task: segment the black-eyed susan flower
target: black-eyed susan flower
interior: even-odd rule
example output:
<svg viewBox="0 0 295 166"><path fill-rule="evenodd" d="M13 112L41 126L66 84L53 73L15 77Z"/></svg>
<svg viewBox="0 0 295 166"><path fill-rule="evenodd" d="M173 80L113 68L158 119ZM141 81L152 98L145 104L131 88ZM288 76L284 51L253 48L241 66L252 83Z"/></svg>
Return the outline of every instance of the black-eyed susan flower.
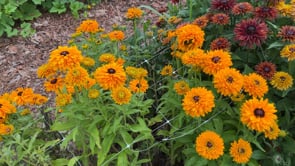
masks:
<svg viewBox="0 0 295 166"><path fill-rule="evenodd" d="M15 106L11 104L8 100L2 99L0 99L0 113L1 111L0 117L4 119L6 116L6 114L11 114L16 112L16 110ZM2 115L4 116L1 116Z"/></svg>
<svg viewBox="0 0 295 166"><path fill-rule="evenodd" d="M57 92L64 87L65 83L63 78L59 77L55 78L53 78L49 80L44 82L44 87L47 92Z"/></svg>
<svg viewBox="0 0 295 166"><path fill-rule="evenodd" d="M222 138L216 133L212 131L203 131L196 139L195 144L196 144L195 148L197 153L202 157L209 160L213 160L217 159L223 155L224 151L224 142Z"/></svg>
<svg viewBox="0 0 295 166"><path fill-rule="evenodd" d="M56 106L60 107L63 106L64 106L71 103L72 101L72 95L67 93L57 93L55 100Z"/></svg>
<svg viewBox="0 0 295 166"><path fill-rule="evenodd" d="M143 68L138 68L130 66L128 66L127 68L126 66L126 71L127 75L131 77L132 78L137 79L141 79L147 76L148 74L147 70Z"/></svg>
<svg viewBox="0 0 295 166"><path fill-rule="evenodd" d="M260 7L256 7L254 11L254 13L255 17L262 21L266 20L266 19L270 20L274 20L277 16L278 13L276 8L269 6L258 6Z"/></svg>
<svg viewBox="0 0 295 166"><path fill-rule="evenodd" d="M251 13L254 9L252 5L248 2L241 2L236 4L235 4L232 9L232 13L235 15L242 15L247 13Z"/></svg>
<svg viewBox="0 0 295 166"><path fill-rule="evenodd" d="M201 62L201 67L204 73L211 75L213 75L215 74L222 69L228 68L233 65L232 64L231 57L229 52L224 50L211 50L207 52L203 59L202 64Z"/></svg>
<svg viewBox="0 0 295 166"><path fill-rule="evenodd" d="M248 20L243 20L235 26L234 31L234 35L235 35L234 39L240 44L238 45L249 48L254 48L254 46L260 46L267 38L268 29L266 24L263 22L258 21L260 20L254 19L246 19Z"/></svg>
<svg viewBox="0 0 295 166"><path fill-rule="evenodd" d="M126 74L123 68L123 66L116 63L108 63L96 69L94 73L94 78L99 85L104 89L112 89L118 87L123 86L126 80Z"/></svg>
<svg viewBox="0 0 295 166"><path fill-rule="evenodd" d="M14 130L14 126L12 125L0 124L0 135L7 135L11 134Z"/></svg>
<svg viewBox="0 0 295 166"><path fill-rule="evenodd" d="M284 41L293 42L295 42L295 26L285 25L286 26L282 26L279 30L278 34L276 35L279 37Z"/></svg>
<svg viewBox="0 0 295 166"><path fill-rule="evenodd" d="M204 40L205 33L204 32L199 26L191 24L187 24L176 29L177 43L177 48L182 51L186 51L202 47Z"/></svg>
<svg viewBox="0 0 295 166"><path fill-rule="evenodd" d="M208 17L206 16L208 15L205 15L198 17L194 20L192 24L196 25L203 29L204 28L206 27L209 21Z"/></svg>
<svg viewBox="0 0 295 166"><path fill-rule="evenodd" d="M97 98L100 94L99 90L95 89L89 89L88 92L88 97L92 99L93 99Z"/></svg>
<svg viewBox="0 0 295 166"><path fill-rule="evenodd" d="M33 100L32 104L35 105L41 105L47 102L48 100L48 98L47 97L40 94L35 94L37 93L33 94L32 99Z"/></svg>
<svg viewBox="0 0 295 166"><path fill-rule="evenodd" d="M186 52L182 54L181 59L182 63L185 65L193 65L200 66L202 64L205 53L204 50L197 48L195 49L194 49L187 51Z"/></svg>
<svg viewBox="0 0 295 166"><path fill-rule="evenodd" d="M219 38L217 38L211 42L210 46L210 50L221 50L219 49L223 50L228 51L230 50L230 41L229 43L228 39L221 37Z"/></svg>
<svg viewBox="0 0 295 166"><path fill-rule="evenodd" d="M178 95L185 95L190 89L190 88L187 82L183 80L181 81L179 81L174 84L174 89Z"/></svg>
<svg viewBox="0 0 295 166"><path fill-rule="evenodd" d="M33 103L32 97L34 94L33 89L31 88L22 88L20 87L11 92L11 97L13 101L14 102L18 105L20 105L20 106L29 104Z"/></svg>
<svg viewBox="0 0 295 166"><path fill-rule="evenodd" d="M186 93L182 102L182 106L185 113L192 117L199 117L204 116L208 113L212 111L212 110L215 105L214 100L214 96L212 92L203 87L196 87L198 88L193 88Z"/></svg>
<svg viewBox="0 0 295 166"><path fill-rule="evenodd" d="M86 65L84 66L89 66L90 67L95 65L95 60L93 58L89 57L83 57L82 62L81 60L81 64Z"/></svg>
<svg viewBox="0 0 295 166"><path fill-rule="evenodd" d="M270 62L264 61L266 62L262 62L256 65L255 68L256 73L257 73L267 80L273 79L271 78L273 77L275 72L276 72L276 65Z"/></svg>
<svg viewBox="0 0 295 166"><path fill-rule="evenodd" d="M225 25L229 24L230 18L227 14L223 13L216 13L218 14L214 14L211 18L212 19L212 23L219 25Z"/></svg>
<svg viewBox="0 0 295 166"><path fill-rule="evenodd" d="M270 82L272 86L279 90L286 90L290 88L293 84L293 80L292 76L288 73L281 71L280 72L276 72L272 78Z"/></svg>
<svg viewBox="0 0 295 166"><path fill-rule="evenodd" d="M265 130L264 133L265 137L271 140L274 140L278 138L280 133L280 130L278 124L275 122L273 122L268 130Z"/></svg>
<svg viewBox="0 0 295 166"><path fill-rule="evenodd" d="M247 163L250 159L252 155L252 150L251 146L249 142L245 140L240 138L238 141L235 141L231 143L230 152L230 154L233 159L233 161L239 164L243 164Z"/></svg>
<svg viewBox="0 0 295 166"><path fill-rule="evenodd" d="M164 66L160 73L162 76L171 76L173 72L173 69L171 65L168 65Z"/></svg>
<svg viewBox="0 0 295 166"><path fill-rule="evenodd" d="M68 71L64 79L64 81L68 84L73 85L79 87L86 87L87 82L86 82L89 78L89 76L88 71L84 68L80 66L73 68Z"/></svg>
<svg viewBox="0 0 295 166"><path fill-rule="evenodd" d="M57 70L64 71L66 71L74 67L79 66L81 61L82 61L83 57L81 53L76 46L66 47L68 46L60 46L56 49L54 50L50 53L49 62L48 60L49 65Z"/></svg>
<svg viewBox="0 0 295 166"><path fill-rule="evenodd" d="M143 13L143 11L142 10L138 8L133 7L128 9L126 14L125 15L127 19L132 19L130 20L134 19L138 19L142 17Z"/></svg>
<svg viewBox="0 0 295 166"><path fill-rule="evenodd" d="M149 86L147 80L143 79L134 79L130 81L129 84L129 89L132 91L130 92L139 93L145 93Z"/></svg>
<svg viewBox="0 0 295 166"><path fill-rule="evenodd" d="M245 101L241 107L240 114L241 114L240 119L242 123L252 130L255 130L259 132L265 132L263 131L269 130L273 122L277 121L277 117L275 114L277 111L274 105L275 104L269 103L267 99L261 99L259 100L255 98Z"/></svg>
<svg viewBox="0 0 295 166"><path fill-rule="evenodd" d="M213 80L214 87L216 88L218 92L225 96L235 96L239 94L243 86L244 82L244 78L242 74L237 70L233 68L226 68L219 71L214 75Z"/></svg>
<svg viewBox="0 0 295 166"><path fill-rule="evenodd" d="M127 104L131 101L130 100L132 95L130 90L127 88L122 86L120 87L119 87L112 89L111 94L112 99L116 102L114 103L120 104L118 105Z"/></svg>
<svg viewBox="0 0 295 166"><path fill-rule="evenodd" d="M231 11L231 10L236 3L236 0L212 0L211 3L211 9L214 10L225 12L227 12Z"/></svg>
<svg viewBox="0 0 295 166"><path fill-rule="evenodd" d="M108 33L108 35L111 41L122 41L125 37L125 35L123 31L118 30L114 30L114 31Z"/></svg>
<svg viewBox="0 0 295 166"><path fill-rule="evenodd" d="M31 110L29 109L26 109L22 110L23 111L19 114L23 116L30 114L31 112Z"/></svg>
<svg viewBox="0 0 295 166"><path fill-rule="evenodd" d="M57 71L57 69L53 66L51 66L47 63L44 64L38 67L37 72L37 76L40 78L50 78L55 76Z"/></svg>
<svg viewBox="0 0 295 166"><path fill-rule="evenodd" d="M104 63L108 63L115 62L116 58L115 55L114 55L110 53L103 53L105 54L101 54L99 57L99 61Z"/></svg>
<svg viewBox="0 0 295 166"><path fill-rule="evenodd" d="M284 47L280 52L281 57L286 58L289 60L287 61L291 61L295 59L295 44L291 44L284 46Z"/></svg>
<svg viewBox="0 0 295 166"><path fill-rule="evenodd" d="M91 33L95 33L99 31L99 23L95 20L84 20L86 21L82 21L82 22L76 30L76 33L83 32Z"/></svg>
<svg viewBox="0 0 295 166"><path fill-rule="evenodd" d="M268 92L268 86L266 80L261 76L255 73L251 73L251 74L244 76L244 88L245 92L248 92L250 96L261 98Z"/></svg>

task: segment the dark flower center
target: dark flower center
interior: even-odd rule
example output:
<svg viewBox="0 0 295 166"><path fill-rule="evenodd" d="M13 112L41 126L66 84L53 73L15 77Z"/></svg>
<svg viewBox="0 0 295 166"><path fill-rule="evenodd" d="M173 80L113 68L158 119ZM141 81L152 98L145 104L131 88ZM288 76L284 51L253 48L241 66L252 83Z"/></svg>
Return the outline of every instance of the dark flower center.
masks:
<svg viewBox="0 0 295 166"><path fill-rule="evenodd" d="M200 98L199 96L194 96L193 99L195 102L198 102Z"/></svg>
<svg viewBox="0 0 295 166"><path fill-rule="evenodd" d="M224 4L228 2L228 0L222 0L219 2Z"/></svg>
<svg viewBox="0 0 295 166"><path fill-rule="evenodd" d="M286 77L282 76L280 76L280 80L283 81L287 80L286 79Z"/></svg>
<svg viewBox="0 0 295 166"><path fill-rule="evenodd" d="M112 74L116 73L116 70L112 68L109 68L107 72L110 74Z"/></svg>
<svg viewBox="0 0 295 166"><path fill-rule="evenodd" d="M192 43L193 39L187 39L189 40L185 40L184 43L186 45L190 45Z"/></svg>
<svg viewBox="0 0 295 166"><path fill-rule="evenodd" d="M291 47L290 49L289 47L289 51L292 53L294 53L295 52L295 48Z"/></svg>
<svg viewBox="0 0 295 166"><path fill-rule="evenodd" d="M245 8L245 6L246 5L242 4L238 6L240 10L244 10Z"/></svg>
<svg viewBox="0 0 295 166"><path fill-rule="evenodd" d="M254 34L256 31L256 27L253 25L249 25L246 30L247 34L250 35Z"/></svg>
<svg viewBox="0 0 295 166"><path fill-rule="evenodd" d="M63 56L66 56L70 53L67 51L63 51L59 54Z"/></svg>
<svg viewBox="0 0 295 166"><path fill-rule="evenodd" d="M138 83L137 85L136 83L136 87L139 88L142 86Z"/></svg>
<svg viewBox="0 0 295 166"><path fill-rule="evenodd" d="M287 30L286 35L289 36L293 36L294 35L294 31L292 30Z"/></svg>
<svg viewBox="0 0 295 166"><path fill-rule="evenodd" d="M22 91L20 92L17 93L18 96L22 96L23 92Z"/></svg>
<svg viewBox="0 0 295 166"><path fill-rule="evenodd" d="M228 77L226 81L229 83L231 83L235 80L230 76L231 77Z"/></svg>
<svg viewBox="0 0 295 166"><path fill-rule="evenodd" d="M221 58L219 56L215 56L211 59L214 63L218 63L219 62Z"/></svg>
<svg viewBox="0 0 295 166"><path fill-rule="evenodd" d="M239 148L238 151L240 153L245 153L245 149L241 148Z"/></svg>
<svg viewBox="0 0 295 166"><path fill-rule="evenodd" d="M56 78L50 81L51 84L56 84L57 83L57 79Z"/></svg>
<svg viewBox="0 0 295 166"><path fill-rule="evenodd" d="M224 20L224 16L220 15L218 16L218 20L220 20L220 21Z"/></svg>
<svg viewBox="0 0 295 166"><path fill-rule="evenodd" d="M263 118L265 114L264 110L260 108L256 108L254 111L254 115L257 117L259 117Z"/></svg>
<svg viewBox="0 0 295 166"><path fill-rule="evenodd" d="M206 145L209 149L210 148L214 146L213 145L209 140Z"/></svg>
<svg viewBox="0 0 295 166"><path fill-rule="evenodd" d="M220 40L219 40L215 43L219 46L221 46L223 42Z"/></svg>
<svg viewBox="0 0 295 166"><path fill-rule="evenodd" d="M0 104L0 109L2 106L2 104Z"/></svg>
<svg viewBox="0 0 295 166"><path fill-rule="evenodd" d="M266 7L263 7L262 10L264 12L269 12L270 8Z"/></svg>
<svg viewBox="0 0 295 166"><path fill-rule="evenodd" d="M263 68L264 72L270 72L271 68L270 70L270 67L266 66Z"/></svg>
<svg viewBox="0 0 295 166"><path fill-rule="evenodd" d="M257 80L254 80L254 82L257 86L258 85L261 83Z"/></svg>

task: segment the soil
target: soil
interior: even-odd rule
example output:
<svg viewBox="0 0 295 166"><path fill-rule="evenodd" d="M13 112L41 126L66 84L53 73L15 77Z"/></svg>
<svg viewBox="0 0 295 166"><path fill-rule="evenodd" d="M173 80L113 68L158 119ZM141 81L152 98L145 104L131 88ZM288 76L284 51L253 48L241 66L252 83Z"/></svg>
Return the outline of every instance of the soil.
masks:
<svg viewBox="0 0 295 166"><path fill-rule="evenodd" d="M37 68L47 62L50 52L60 46L66 45L72 33L74 33L77 26L86 18L82 16L86 13L81 13L81 18L75 19L70 12L58 15L57 14L43 13L42 16L32 21L31 23L36 32L33 36L27 38L17 37L10 38L0 37L0 95L6 92L9 92L19 87L32 87L36 93L46 94L43 87L43 80L39 79L36 74ZM124 25L128 26L124 16L129 7L137 7L141 5L148 5L157 10L161 8L166 8L169 0L156 1L154 0L106 0L86 11L89 19L96 19L99 23L106 31L110 30L113 24ZM154 22L159 18L150 11L144 10L146 19L150 19Z"/></svg>

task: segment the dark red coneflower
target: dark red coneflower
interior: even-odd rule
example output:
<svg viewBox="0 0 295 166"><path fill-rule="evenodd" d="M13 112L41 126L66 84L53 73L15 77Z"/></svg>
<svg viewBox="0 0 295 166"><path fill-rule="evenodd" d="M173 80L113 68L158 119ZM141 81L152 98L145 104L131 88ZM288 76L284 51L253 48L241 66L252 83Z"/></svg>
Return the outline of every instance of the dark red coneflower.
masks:
<svg viewBox="0 0 295 166"><path fill-rule="evenodd" d="M201 28L205 28L207 25L209 21L207 16L205 15L198 17L193 21L193 24L197 25Z"/></svg>
<svg viewBox="0 0 295 166"><path fill-rule="evenodd" d="M232 13L235 15L241 15L252 12L254 9L253 7L250 3L246 2L240 2L242 3L238 3L235 5L234 6L232 9Z"/></svg>
<svg viewBox="0 0 295 166"><path fill-rule="evenodd" d="M268 30L267 25L263 22L258 21L260 20L254 19L249 19L245 20L242 20L240 23L236 25L234 29L235 39L239 44L240 46L244 46L248 48L254 48L255 44L256 46L260 46L267 38L267 34Z"/></svg>
<svg viewBox="0 0 295 166"><path fill-rule="evenodd" d="M277 36L281 38L282 38L283 41L295 42L295 26L291 26L287 25L286 26L282 26L280 30L279 31Z"/></svg>
<svg viewBox="0 0 295 166"><path fill-rule="evenodd" d="M256 65L255 68L256 73L257 73L263 77L264 78L268 80L271 80L274 75L276 71L276 65L270 62L264 61L266 62L262 62Z"/></svg>
<svg viewBox="0 0 295 166"><path fill-rule="evenodd" d="M220 11L227 12L231 11L233 7L236 3L236 1L234 0L211 0L211 8L212 10L216 10Z"/></svg>
<svg viewBox="0 0 295 166"><path fill-rule="evenodd" d="M171 0L172 4L176 4L179 3L179 0Z"/></svg>
<svg viewBox="0 0 295 166"><path fill-rule="evenodd" d="M219 38L218 38L212 41L210 45L210 50L218 50L220 49L228 51L230 50L230 41L229 43L228 39L221 37Z"/></svg>
<svg viewBox="0 0 295 166"><path fill-rule="evenodd" d="M218 14L214 14L212 17L212 23L221 25L225 25L229 24L229 21L230 19L228 15L223 13L216 13Z"/></svg>
<svg viewBox="0 0 295 166"><path fill-rule="evenodd" d="M260 6L262 7L256 7L254 13L255 17L262 20L269 19L269 20L273 20L277 17L278 13L276 8L272 7L264 6Z"/></svg>

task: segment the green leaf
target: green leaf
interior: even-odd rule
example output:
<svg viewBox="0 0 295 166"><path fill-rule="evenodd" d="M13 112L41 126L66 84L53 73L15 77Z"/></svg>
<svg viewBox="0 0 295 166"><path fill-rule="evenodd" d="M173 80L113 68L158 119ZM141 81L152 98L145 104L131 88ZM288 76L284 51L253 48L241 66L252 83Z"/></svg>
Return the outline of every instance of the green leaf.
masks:
<svg viewBox="0 0 295 166"><path fill-rule="evenodd" d="M35 32L34 28L33 30L30 23L22 23L21 25L21 29L22 29L20 33L21 36L23 37L27 37L33 35Z"/></svg>
<svg viewBox="0 0 295 166"><path fill-rule="evenodd" d="M150 130L147 126L144 120L143 119L138 117L137 120L139 123L140 124L135 124L130 126L130 130L133 132L137 132L150 131Z"/></svg>
<svg viewBox="0 0 295 166"><path fill-rule="evenodd" d="M265 155L266 154L259 150L254 150L252 156L252 158L258 160L267 158L267 156Z"/></svg>
<svg viewBox="0 0 295 166"><path fill-rule="evenodd" d="M219 165L222 166L228 166L233 165L231 157L229 155L225 154L226 155L223 155L221 164Z"/></svg>
<svg viewBox="0 0 295 166"><path fill-rule="evenodd" d="M55 1L51 4L53 4L52 8L48 11L51 13L56 13L60 14L66 12L66 8L65 3L59 2L60 1Z"/></svg>
<svg viewBox="0 0 295 166"><path fill-rule="evenodd" d="M52 165L57 166L64 166L68 165L68 161L69 162L67 159L63 158L59 159L57 159L52 161Z"/></svg>
<svg viewBox="0 0 295 166"><path fill-rule="evenodd" d="M129 166L128 157L127 159L127 154L125 152L121 152L118 156L117 165L120 166Z"/></svg>
<svg viewBox="0 0 295 166"><path fill-rule="evenodd" d="M51 128L52 131L63 131L71 129L77 125L77 122L75 121L69 121L65 122L57 122L52 125Z"/></svg>
<svg viewBox="0 0 295 166"><path fill-rule="evenodd" d="M76 156L72 158L71 158L68 163L68 166L74 166L77 161L80 161L78 160L82 157L80 156Z"/></svg>
<svg viewBox="0 0 295 166"><path fill-rule="evenodd" d="M216 132L221 134L223 130L223 123L221 119L219 118L214 118L213 121L214 127L216 130Z"/></svg>
<svg viewBox="0 0 295 166"><path fill-rule="evenodd" d="M285 44L279 41L274 41L276 42L271 43L267 49L276 48L277 47L281 47L285 45Z"/></svg>
<svg viewBox="0 0 295 166"><path fill-rule="evenodd" d="M98 152L97 156L98 160L97 162L99 162L96 164L101 165L104 163L104 162L108 153L109 153L111 145L113 144L113 139L114 141L115 135L113 134L111 135L109 135L105 136L102 142L101 147L102 145L102 150Z"/></svg>
<svg viewBox="0 0 295 166"><path fill-rule="evenodd" d="M32 0L34 4L39 5L46 0Z"/></svg>
<svg viewBox="0 0 295 166"><path fill-rule="evenodd" d="M292 138L288 136L284 138L284 142L282 143L283 149L284 151L295 154L295 150L294 152L295 146L295 140Z"/></svg>
<svg viewBox="0 0 295 166"><path fill-rule="evenodd" d="M4 13L8 15L9 15L14 12L16 11L17 7L17 5L13 3L8 3L8 4L4 6Z"/></svg>

